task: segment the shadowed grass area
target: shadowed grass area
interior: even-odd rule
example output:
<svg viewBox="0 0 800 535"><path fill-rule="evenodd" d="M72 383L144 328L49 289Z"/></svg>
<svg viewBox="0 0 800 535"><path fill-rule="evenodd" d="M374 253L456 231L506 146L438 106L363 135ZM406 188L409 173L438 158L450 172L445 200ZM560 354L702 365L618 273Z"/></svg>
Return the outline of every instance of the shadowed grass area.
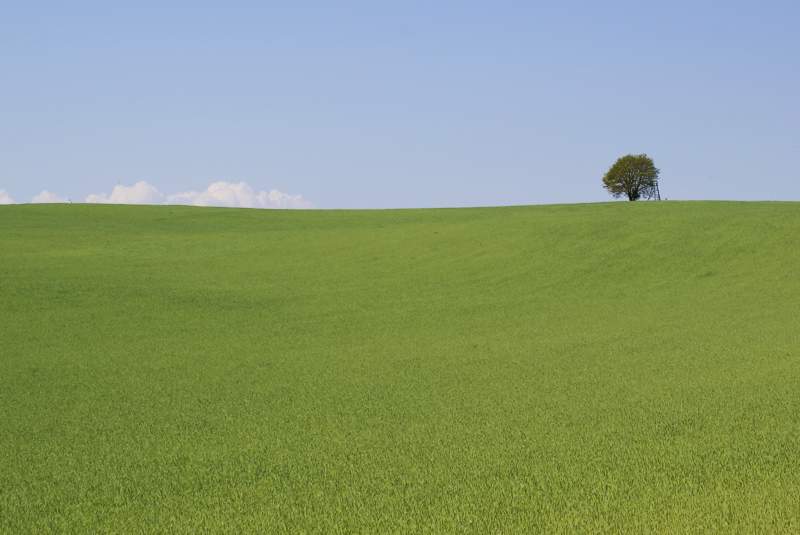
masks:
<svg viewBox="0 0 800 535"><path fill-rule="evenodd" d="M470 209L371 211L277 211L128 206L34 205L0 207L0 528L1 532L86 531L443 532L800 532L800 203L661 202Z"/></svg>

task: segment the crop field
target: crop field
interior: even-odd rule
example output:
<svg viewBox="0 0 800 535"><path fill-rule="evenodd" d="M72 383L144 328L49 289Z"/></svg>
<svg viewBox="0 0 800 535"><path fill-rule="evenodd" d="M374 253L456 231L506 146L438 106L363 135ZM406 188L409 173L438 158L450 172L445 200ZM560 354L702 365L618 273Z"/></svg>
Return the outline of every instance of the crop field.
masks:
<svg viewBox="0 0 800 535"><path fill-rule="evenodd" d="M0 532L209 532L320 533L800 532L800 203L624 202L603 204L463 209L364 211L271 211L153 206L21 205L0 207Z"/></svg>

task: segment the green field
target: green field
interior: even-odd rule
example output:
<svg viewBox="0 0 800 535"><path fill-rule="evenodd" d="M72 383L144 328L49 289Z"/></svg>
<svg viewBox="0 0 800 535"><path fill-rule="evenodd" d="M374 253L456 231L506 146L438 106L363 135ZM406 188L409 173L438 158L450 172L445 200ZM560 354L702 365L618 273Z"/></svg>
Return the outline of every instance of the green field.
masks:
<svg viewBox="0 0 800 535"><path fill-rule="evenodd" d="M281 211L129 206L27 205L0 207L0 532L235 532L298 533L800 532L800 203L661 202L470 209L367 211Z"/></svg>

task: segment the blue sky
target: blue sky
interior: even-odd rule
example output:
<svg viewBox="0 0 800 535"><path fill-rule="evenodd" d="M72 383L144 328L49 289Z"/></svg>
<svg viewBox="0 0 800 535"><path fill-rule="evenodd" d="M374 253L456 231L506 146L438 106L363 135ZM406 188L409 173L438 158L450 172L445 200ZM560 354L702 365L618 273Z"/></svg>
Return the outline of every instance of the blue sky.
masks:
<svg viewBox="0 0 800 535"><path fill-rule="evenodd" d="M185 191L204 196L210 183L236 184L256 195L276 190L323 208L421 207L607 201L600 179L615 158L626 153L648 152L662 171L662 193L670 199L800 199L800 104L800 4L793 2L511 2L487 2L144 2L5 2L0 5L0 189L20 203L45 190L79 201L95 193L108 200L114 187L146 182L164 199Z"/></svg>

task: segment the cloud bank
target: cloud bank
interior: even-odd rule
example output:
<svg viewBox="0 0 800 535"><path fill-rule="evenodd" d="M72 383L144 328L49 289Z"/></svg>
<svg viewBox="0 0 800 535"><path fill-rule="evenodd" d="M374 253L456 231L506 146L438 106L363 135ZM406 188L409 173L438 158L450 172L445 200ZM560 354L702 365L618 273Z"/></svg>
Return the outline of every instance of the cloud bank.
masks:
<svg viewBox="0 0 800 535"><path fill-rule="evenodd" d="M198 192L194 191L184 192L168 196L167 204L185 204L197 206L212 206L262 208L293 208L297 209L312 208L312 204L299 195L290 195L277 190L263 191L256 191L244 182L233 183L222 181L211 183L206 190Z"/></svg>
<svg viewBox="0 0 800 535"><path fill-rule="evenodd" d="M4 190L0 190L0 205L14 204L14 201L8 193Z"/></svg>
<svg viewBox="0 0 800 535"><path fill-rule="evenodd" d="M211 183L204 191L186 191L168 195L161 192L153 185L145 181L140 181L130 186L118 185L113 188L110 194L102 193L90 194L85 199L85 203L124 204L158 204L204 206L283 209L311 209L315 206L301 195L288 194L277 190L256 190L245 182L233 182L219 181ZM47 190L43 190L32 198L31 203L65 203L71 201ZM4 190L0 189L0 204L15 204L14 199Z"/></svg>
<svg viewBox="0 0 800 535"><path fill-rule="evenodd" d="M144 181L140 181L131 186L117 185L113 189L110 195L102 194L91 194L85 198L87 203L122 204L159 204L163 201L164 197L154 186Z"/></svg>
<svg viewBox="0 0 800 535"><path fill-rule="evenodd" d="M59 196L58 195L47 190L44 190L32 198L31 203L64 203L69 202L68 200Z"/></svg>
<svg viewBox="0 0 800 535"><path fill-rule="evenodd" d="M291 195L277 190L261 191L254 190L247 182L235 182L218 181L211 184L204 191L187 191L169 195L165 195L152 185L143 180L131 186L117 185L109 195L103 194L91 194L86 199L86 203L133 204L176 204L181 205L258 208L313 209L313 204L300 195Z"/></svg>

